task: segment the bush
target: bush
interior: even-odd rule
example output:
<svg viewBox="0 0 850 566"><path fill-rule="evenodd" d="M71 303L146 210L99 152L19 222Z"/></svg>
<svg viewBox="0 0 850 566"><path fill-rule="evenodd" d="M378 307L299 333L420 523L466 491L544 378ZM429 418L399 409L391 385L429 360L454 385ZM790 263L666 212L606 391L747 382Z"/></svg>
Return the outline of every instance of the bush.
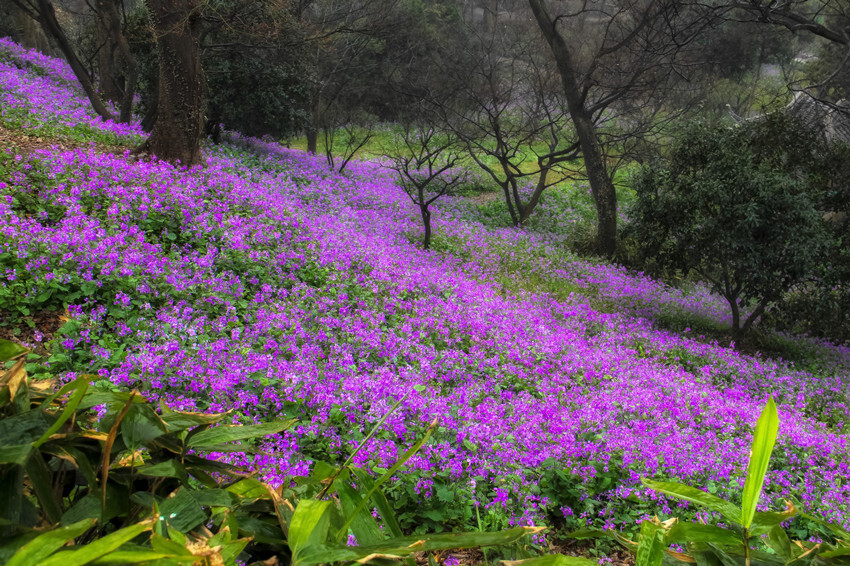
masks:
<svg viewBox="0 0 850 566"><path fill-rule="evenodd" d="M732 312L732 329L735 336L747 331L769 306L776 303L793 287L807 280L824 261L830 240L818 203L823 201L824 171L822 156L829 152L815 134L777 113L757 122L735 127L711 127L701 124L688 128L675 145L668 159L644 168L631 179L637 198L629 213L630 219L625 236L637 243L639 264L650 271L696 273L728 301Z"/></svg>

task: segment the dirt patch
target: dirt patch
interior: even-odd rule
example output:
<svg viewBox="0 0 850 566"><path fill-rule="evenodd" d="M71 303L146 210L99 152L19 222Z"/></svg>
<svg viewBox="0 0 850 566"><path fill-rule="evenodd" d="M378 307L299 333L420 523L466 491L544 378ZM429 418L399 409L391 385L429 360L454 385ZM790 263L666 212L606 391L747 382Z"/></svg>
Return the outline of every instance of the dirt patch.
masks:
<svg viewBox="0 0 850 566"><path fill-rule="evenodd" d="M45 149L52 149L60 151L66 151L81 148L92 148L98 152L121 155L130 148L125 146L106 145L93 142L85 142L58 137L53 137L37 135L31 135L23 131L10 129L0 124L0 148L4 148L16 154L26 156L38 150Z"/></svg>
<svg viewBox="0 0 850 566"><path fill-rule="evenodd" d="M13 323L9 311L0 311L0 322L9 324L0 327L0 338L32 348L32 353L47 357L49 353L44 345L53 340L58 329L68 321L67 313L46 310L33 313L29 316L22 317Z"/></svg>

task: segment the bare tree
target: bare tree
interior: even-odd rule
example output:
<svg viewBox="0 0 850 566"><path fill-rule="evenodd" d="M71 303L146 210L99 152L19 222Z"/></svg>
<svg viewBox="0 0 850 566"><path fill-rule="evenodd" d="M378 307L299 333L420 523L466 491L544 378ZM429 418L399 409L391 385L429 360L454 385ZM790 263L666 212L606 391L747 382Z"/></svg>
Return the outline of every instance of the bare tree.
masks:
<svg viewBox="0 0 850 566"><path fill-rule="evenodd" d="M418 206L424 227L423 248L429 249L432 235L431 212L429 207L441 197L452 194L468 175L463 167L465 156L465 149L458 138L450 133L438 133L432 122L425 120L416 120L405 124L403 134L394 148L390 148L386 155L391 159L391 166L399 175L399 184L414 204Z"/></svg>
<svg viewBox="0 0 850 566"><path fill-rule="evenodd" d="M617 198L600 133L624 108L652 109L654 96L673 74L685 72L678 64L678 57L705 28L711 25L716 14L713 8L678 0L629 0L614 2L580 0L558 3L558 11L552 14L545 0L528 0L531 11L553 55L568 109L584 161L584 166L597 209L598 221L596 244L600 253L609 257L615 252L617 227ZM641 128L633 129L624 115L618 123L632 138L649 123L643 120Z"/></svg>
<svg viewBox="0 0 850 566"><path fill-rule="evenodd" d="M436 115L441 116L444 129L450 130L464 142L471 158L502 190L513 225L521 225L530 217L545 189L562 180L562 166L579 156L579 147L569 126L563 96L554 85L555 78L539 46L514 28L498 27L491 32L471 32L471 40L465 52L440 71L454 87L430 99Z"/></svg>

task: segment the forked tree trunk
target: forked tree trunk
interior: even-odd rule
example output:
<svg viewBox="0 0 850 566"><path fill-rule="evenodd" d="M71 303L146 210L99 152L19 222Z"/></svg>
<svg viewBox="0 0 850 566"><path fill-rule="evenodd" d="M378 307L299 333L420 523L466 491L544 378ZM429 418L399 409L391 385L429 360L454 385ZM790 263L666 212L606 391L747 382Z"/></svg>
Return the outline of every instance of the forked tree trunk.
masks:
<svg viewBox="0 0 850 566"><path fill-rule="evenodd" d="M155 31L159 64L159 78L157 108L157 118L150 136L146 142L135 151L139 153L149 152L161 159L185 166L192 166L201 163L200 142L204 124L204 104L205 84L200 59L200 49L198 38L202 0L146 0Z"/></svg>
<svg viewBox="0 0 850 566"><path fill-rule="evenodd" d="M578 75L572 55L564 39L557 30L554 21L546 10L544 0L529 0L530 6L545 38L551 49L557 65L568 107L579 141L591 190L594 197L597 213L597 250L600 254L611 257L615 252L617 223L617 202L615 189L607 172L595 128L591 117L584 106Z"/></svg>

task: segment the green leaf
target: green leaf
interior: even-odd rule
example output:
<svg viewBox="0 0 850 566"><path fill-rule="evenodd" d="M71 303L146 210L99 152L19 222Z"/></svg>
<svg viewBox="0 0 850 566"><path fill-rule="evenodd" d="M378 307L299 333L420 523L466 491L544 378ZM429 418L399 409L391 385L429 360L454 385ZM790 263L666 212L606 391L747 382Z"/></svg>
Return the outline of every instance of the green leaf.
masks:
<svg viewBox="0 0 850 566"><path fill-rule="evenodd" d="M249 538L242 538L231 542L223 543L220 551L221 557L225 564L234 564L237 557L251 541Z"/></svg>
<svg viewBox="0 0 850 566"><path fill-rule="evenodd" d="M258 438L281 432L296 423L298 419L291 419L253 425L241 426L220 426L200 432L190 438L187 445L195 449L212 449L219 451L222 447L216 445L234 441Z"/></svg>
<svg viewBox="0 0 850 566"><path fill-rule="evenodd" d="M29 351L28 349L20 345L5 339L0 339L0 362L4 362L15 358Z"/></svg>
<svg viewBox="0 0 850 566"><path fill-rule="evenodd" d="M53 481L53 476L47 466L42 455L38 452L34 452L29 458L25 467L26 471L43 511L52 524L58 523L61 519L63 511L61 498L54 488Z"/></svg>
<svg viewBox="0 0 850 566"><path fill-rule="evenodd" d="M163 413L160 418L165 424L169 433L178 432L194 427L215 424L225 417L229 413L217 413L211 414L172 411Z"/></svg>
<svg viewBox="0 0 850 566"><path fill-rule="evenodd" d="M239 504L239 497L234 494L223 489L200 489L193 492L193 496L200 505L207 507L231 507Z"/></svg>
<svg viewBox="0 0 850 566"><path fill-rule="evenodd" d="M149 520L119 530L100 538L89 544L81 547L72 547L75 549L65 552L60 552L41 562L40 566L83 566L117 549L123 544L133 539L139 535L151 529L153 523Z"/></svg>
<svg viewBox="0 0 850 566"><path fill-rule="evenodd" d="M88 388L89 384L88 382L89 376L85 375L79 377L72 382L77 389L67 403L61 415L44 433L40 438L33 443L33 447L37 448L46 442L52 435L58 431L61 427L71 416L75 414L76 410Z"/></svg>
<svg viewBox="0 0 850 566"><path fill-rule="evenodd" d="M116 404L122 406L132 399L132 403L147 403L146 399L140 395L134 395L130 392L100 391L89 391L83 398L78 408L81 410L87 409L99 405L107 405Z"/></svg>
<svg viewBox="0 0 850 566"><path fill-rule="evenodd" d="M169 526L183 533L188 532L192 530L199 525L207 521L207 515L195 499L190 491L185 488L180 488L174 496L167 498L160 503L160 513Z"/></svg>
<svg viewBox="0 0 850 566"><path fill-rule="evenodd" d="M728 520L736 523L740 523L741 513L739 508L733 504L713 495L693 487L675 482L662 482L643 478L641 481L645 486L673 497L695 503L706 507L721 514Z"/></svg>
<svg viewBox="0 0 850 566"><path fill-rule="evenodd" d="M352 522L350 527L355 537L360 545L367 545L376 544L385 538L380 530L376 521L367 508L363 507ZM355 512L362 500L359 493L346 482L338 478L334 483L342 508L344 516L347 516ZM342 542L338 540L335 542Z"/></svg>
<svg viewBox="0 0 850 566"><path fill-rule="evenodd" d="M750 528L762 490L767 469L778 431L779 421L777 409L772 397L770 397L757 422L754 433L750 460L742 496L741 524L746 528Z"/></svg>
<svg viewBox="0 0 850 566"><path fill-rule="evenodd" d="M817 556L821 558L833 558L837 557L850 556L850 547L844 547L826 551L818 554ZM841 564L846 564L845 562Z"/></svg>
<svg viewBox="0 0 850 566"><path fill-rule="evenodd" d="M641 524L641 528L638 546L636 552L636 566L661 566L664 555L663 533L664 527L645 519Z"/></svg>
<svg viewBox="0 0 850 566"><path fill-rule="evenodd" d="M14 445L0 446L0 464L12 464L22 466L26 463L33 449L31 444L22 444L20 445Z"/></svg>
<svg viewBox="0 0 850 566"><path fill-rule="evenodd" d="M155 550L162 553L173 556L192 556L192 552L183 545L176 541L164 537L156 533L152 533L151 538L151 547Z"/></svg>
<svg viewBox="0 0 850 566"><path fill-rule="evenodd" d="M141 466L138 469L139 474L156 477L169 477L178 479L185 484L188 482L188 475L182 464L177 459L170 459L154 464Z"/></svg>
<svg viewBox="0 0 850 566"><path fill-rule="evenodd" d="M270 499L271 497L265 485L257 480L252 478L245 478L225 488L229 492L246 499Z"/></svg>
<svg viewBox="0 0 850 566"><path fill-rule="evenodd" d="M742 544L743 542L741 537L733 531L715 526L684 522L676 522L670 529L666 536L666 541L672 543L709 542L729 545Z"/></svg>
<svg viewBox="0 0 850 566"><path fill-rule="evenodd" d="M775 525L768 533L767 541L768 546L779 556L788 562L792 557L792 551L791 542L785 531L781 525Z"/></svg>
<svg viewBox="0 0 850 566"><path fill-rule="evenodd" d="M506 566L598 566L598 561L580 557L566 556L562 554L548 554L550 555L541 556L529 559L512 561L501 561Z"/></svg>
<svg viewBox="0 0 850 566"><path fill-rule="evenodd" d="M796 508L792 506L786 511L781 513L775 512L761 512L757 511L754 516L749 532L750 536L760 536L769 533L773 527L791 519L796 515Z"/></svg>
<svg viewBox="0 0 850 566"><path fill-rule="evenodd" d="M387 481L421 448L431 435L439 420L435 419L430 425L423 437L402 455L396 462L376 483L369 491L352 514L349 514L344 524L337 532L334 537L335 540L341 540L346 533L349 526L354 519L357 513L364 507L381 485Z"/></svg>
<svg viewBox="0 0 850 566"><path fill-rule="evenodd" d="M112 566L128 564L144 564L160 566L175 566L179 565L192 566L195 564L196 557L190 558L185 556L182 561L176 558L171 554L156 551L144 546L129 544L125 544L120 548L101 557L89 563L94 565L101 564Z"/></svg>
<svg viewBox="0 0 850 566"><path fill-rule="evenodd" d="M95 525L95 520L87 519L64 527L60 527L42 534L26 544L18 550L6 564L6 566L27 566L38 564L57 550L63 547L70 541L81 535Z"/></svg>
<svg viewBox="0 0 850 566"><path fill-rule="evenodd" d="M383 522L388 529L391 536L399 539L403 534L393 509L382 491L374 489L374 481L365 470L358 468L350 468L357 477L359 483L367 492L372 494L372 499L376 506Z"/></svg>
<svg viewBox="0 0 850 566"><path fill-rule="evenodd" d="M439 534L394 538L375 545L351 547L338 545L334 546L314 545L304 548L299 557L299 564L314 564L345 561L355 561L374 554L389 555L401 557L409 555L415 552L485 547L512 544L524 536L540 532L543 527L519 527L509 530L497 532L475 532Z"/></svg>
<svg viewBox="0 0 850 566"><path fill-rule="evenodd" d="M292 552L292 562L293 566L301 565L300 554L303 549L309 546L321 545L325 542L330 521L330 511L331 503L327 501L318 501L311 499L303 499L297 504L290 523L288 543Z"/></svg>
<svg viewBox="0 0 850 566"><path fill-rule="evenodd" d="M95 489L83 497L64 513L61 518L61 523L67 525L86 519L94 518L103 523L117 516L125 514L128 510L129 503L127 490L108 482L106 496L106 507L101 517L102 508L101 503L101 493L99 489Z"/></svg>
<svg viewBox="0 0 850 566"><path fill-rule="evenodd" d="M153 440L165 434L166 434L166 427L148 404L138 404L130 406L132 407L121 421L120 426L122 439L129 450L134 451L139 449L145 446Z"/></svg>
<svg viewBox="0 0 850 566"><path fill-rule="evenodd" d="M15 445L31 443L41 437L44 432L49 428L51 423L48 417L44 412L33 410L8 418L0 419L0 447L7 446L9 441L14 441Z"/></svg>

